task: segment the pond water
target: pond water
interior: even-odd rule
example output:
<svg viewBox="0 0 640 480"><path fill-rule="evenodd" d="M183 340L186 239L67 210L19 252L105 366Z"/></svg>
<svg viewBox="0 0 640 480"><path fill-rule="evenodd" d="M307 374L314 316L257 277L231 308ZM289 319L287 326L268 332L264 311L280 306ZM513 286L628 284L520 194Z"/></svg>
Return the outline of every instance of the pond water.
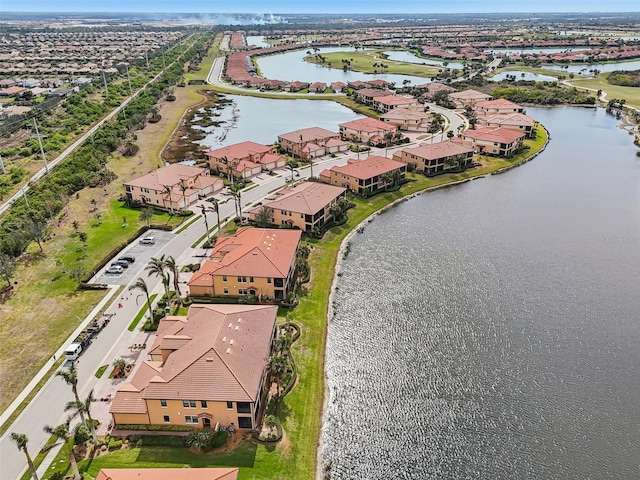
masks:
<svg viewBox="0 0 640 480"><path fill-rule="evenodd" d="M335 102L323 100L290 100L268 99L245 96L225 95L226 99L232 100L222 108L215 111L215 116L210 118L221 125L202 127L208 136L197 142L212 149L244 141L252 141L264 144L271 144L277 141L277 135L298 129L316 126L332 131L337 132L339 123L349 121L362 116Z"/></svg>
<svg viewBox="0 0 640 480"><path fill-rule="evenodd" d="M387 55L390 60L409 63L422 64L435 66L443 68L458 69L463 69L463 64L459 62L450 62L421 58L412 52L408 51L392 50L394 51L384 51L383 53Z"/></svg>
<svg viewBox="0 0 640 480"><path fill-rule="evenodd" d="M532 48L522 48L518 49L516 48L494 49L490 49L484 50L488 52L509 54L513 53L520 54L527 54L542 53L549 54L565 52L576 51L584 51L591 50L591 48L584 46L586 47L566 47L554 48L550 47Z"/></svg>
<svg viewBox="0 0 640 480"><path fill-rule="evenodd" d="M640 384L636 376L640 366L640 297L637 286L640 270L640 163L631 139L602 109L563 108L555 109L528 108L528 113L549 128L552 139L546 151L533 161L507 173L413 198L378 216L353 240L341 272L329 322L326 353L328 398L322 433L321 464L330 469L331 479L625 479L638 478L640 451Z"/></svg>
<svg viewBox="0 0 640 480"><path fill-rule="evenodd" d="M586 75L590 75L589 70L597 69L601 72L610 72L616 70L636 70L640 69L640 60L635 60L633 61L608 63L588 64L583 64L581 65L577 64L557 65L543 64L542 68Z"/></svg>
<svg viewBox="0 0 640 480"><path fill-rule="evenodd" d="M558 78L548 75L538 74L527 72L517 71L504 71L497 74L489 78L487 80L498 82L507 78L508 75L515 75L517 80L535 81L546 82L556 82Z"/></svg>
<svg viewBox="0 0 640 480"><path fill-rule="evenodd" d="M281 54L262 57L257 57L257 62L264 78L277 79L287 81L299 81L312 82L319 81L328 84L335 81L341 81L345 83L358 80L365 81L369 79L380 79L401 85L406 78L415 85L429 82L430 78L407 75L387 74L368 74L351 71L344 72L340 65L335 65L333 69L302 61L307 54L308 49L304 49ZM356 52L352 47L328 47L319 49L319 54L334 52ZM344 58L348 58L347 53Z"/></svg>
<svg viewBox="0 0 640 480"><path fill-rule="evenodd" d="M248 46L252 46L259 47L263 48L272 46L269 43L265 42L265 37L263 36L246 36L246 42Z"/></svg>

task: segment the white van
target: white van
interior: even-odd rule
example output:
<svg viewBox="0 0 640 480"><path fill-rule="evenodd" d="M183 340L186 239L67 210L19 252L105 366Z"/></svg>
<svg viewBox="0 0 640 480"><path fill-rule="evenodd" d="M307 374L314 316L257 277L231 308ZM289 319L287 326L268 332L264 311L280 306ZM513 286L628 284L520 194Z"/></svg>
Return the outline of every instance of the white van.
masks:
<svg viewBox="0 0 640 480"><path fill-rule="evenodd" d="M79 343L71 343L67 348L65 352L65 356L67 360L75 361L79 356L82 351L82 345Z"/></svg>

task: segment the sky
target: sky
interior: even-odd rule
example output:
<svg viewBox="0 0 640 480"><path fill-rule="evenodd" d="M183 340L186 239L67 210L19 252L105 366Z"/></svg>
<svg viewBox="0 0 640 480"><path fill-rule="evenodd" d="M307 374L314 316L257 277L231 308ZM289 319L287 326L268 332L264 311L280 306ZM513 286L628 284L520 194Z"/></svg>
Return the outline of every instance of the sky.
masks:
<svg viewBox="0 0 640 480"><path fill-rule="evenodd" d="M473 0L322 0L314 2L295 0L109 0L0 0L0 20L2 11L47 12L137 12L170 13L243 13L258 14L281 13L446 13L483 13L542 12L640 12L640 0Z"/></svg>

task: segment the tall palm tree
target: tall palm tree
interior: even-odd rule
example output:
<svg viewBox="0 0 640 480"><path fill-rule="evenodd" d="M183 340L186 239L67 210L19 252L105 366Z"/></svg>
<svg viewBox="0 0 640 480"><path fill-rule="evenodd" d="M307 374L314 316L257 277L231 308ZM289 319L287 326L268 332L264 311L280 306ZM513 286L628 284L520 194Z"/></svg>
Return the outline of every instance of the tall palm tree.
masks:
<svg viewBox="0 0 640 480"><path fill-rule="evenodd" d="M186 197L185 193L187 189L188 190L189 187L181 183L180 185L180 189L182 193L183 207L182 205L183 210L186 210L187 208Z"/></svg>
<svg viewBox="0 0 640 480"><path fill-rule="evenodd" d="M380 176L380 180L383 182L385 191L387 190L388 186L393 180L392 176L390 172L385 172Z"/></svg>
<svg viewBox="0 0 640 480"><path fill-rule="evenodd" d="M73 449L74 447L74 438L70 430L70 418L68 418L64 424L61 424L55 427L47 426L43 427L43 431L64 441L68 450L69 459L74 475L74 480L81 480L81 478Z"/></svg>
<svg viewBox="0 0 640 480"><path fill-rule="evenodd" d="M166 266L173 275L173 284L179 303L181 298L181 295L179 287L179 266L175 260L173 256L168 256L165 261Z"/></svg>
<svg viewBox="0 0 640 480"><path fill-rule="evenodd" d="M93 395L94 390L92 389L87 396L84 401L76 402L78 401L72 401L67 403L64 409L65 413L66 411L73 410L72 416L69 418L74 418L74 417L83 413L87 415L88 422L88 426L91 433L94 444L97 444L97 433L95 428L95 424L91 415L91 407L93 402L95 401L95 397Z"/></svg>
<svg viewBox="0 0 640 480"><path fill-rule="evenodd" d="M149 262L145 268L145 271L148 272L148 277L153 275L162 279L165 290L166 298L169 303L169 297L168 284L169 286L168 277L169 277L168 268L165 262L165 256L164 254L158 258L152 257Z"/></svg>
<svg viewBox="0 0 640 480"><path fill-rule="evenodd" d="M218 201L214 198L212 198L212 210L216 213L217 217L217 230L218 238L220 235L220 222L219 205Z"/></svg>
<svg viewBox="0 0 640 480"><path fill-rule="evenodd" d="M153 310L151 304L148 287L144 279L139 278L136 282L129 287L129 290L140 290L145 294L148 308L150 315L150 320L153 321Z"/></svg>
<svg viewBox="0 0 640 480"><path fill-rule="evenodd" d="M70 367L66 370L61 370L56 372L56 376L61 377L64 381L66 383L71 386L74 397L76 402L80 404L80 400L77 389L78 377L78 372L76 367L73 362ZM80 413L80 417L83 424L85 420L84 413Z"/></svg>
<svg viewBox="0 0 640 480"><path fill-rule="evenodd" d="M170 194L171 194L171 187L166 185L163 185L163 206L166 208L165 200L164 195L168 196L169 202L170 212L172 216L174 214L173 205Z"/></svg>
<svg viewBox="0 0 640 480"><path fill-rule="evenodd" d="M201 204L200 206L205 225L207 241L210 246L211 244L210 234L209 230L207 216L207 212L212 211L208 209L203 205Z"/></svg>
<svg viewBox="0 0 640 480"><path fill-rule="evenodd" d="M29 439L25 434L12 432L10 435L11 440L16 443L17 448L22 451L23 451L26 457L29 469L33 480L39 480L37 473L36 468L28 452L28 448L27 447Z"/></svg>
<svg viewBox="0 0 640 480"><path fill-rule="evenodd" d="M288 166L291 172L291 180L293 180L294 176L294 168L298 167L297 166L297 162L291 160L287 162L287 166Z"/></svg>
<svg viewBox="0 0 640 480"><path fill-rule="evenodd" d="M224 163L226 165L227 169L228 179L231 184L232 189L234 184L233 167L233 163L228 160L226 156L220 157L220 161Z"/></svg>
<svg viewBox="0 0 640 480"><path fill-rule="evenodd" d="M272 379L276 381L277 387L277 392L278 398L280 395L280 391L282 384L283 379L287 371L287 363L285 357L282 355L277 355L270 357L267 368Z"/></svg>

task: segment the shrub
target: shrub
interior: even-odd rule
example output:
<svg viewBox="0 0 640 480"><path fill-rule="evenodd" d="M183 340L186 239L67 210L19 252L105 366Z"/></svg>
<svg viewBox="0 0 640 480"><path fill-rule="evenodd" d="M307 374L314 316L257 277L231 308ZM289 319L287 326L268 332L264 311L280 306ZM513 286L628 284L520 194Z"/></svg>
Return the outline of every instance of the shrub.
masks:
<svg viewBox="0 0 640 480"><path fill-rule="evenodd" d="M110 438L108 445L108 449L111 450L120 449L122 446L122 440L115 440L114 438Z"/></svg>
<svg viewBox="0 0 640 480"><path fill-rule="evenodd" d="M164 431L185 432L189 432L193 430L193 427L191 427L180 425L154 425L132 424L119 424L114 428L117 430L149 431Z"/></svg>
<svg viewBox="0 0 640 480"><path fill-rule="evenodd" d="M228 432L226 431L220 430L215 433L211 441L211 446L212 448L216 448L221 446L225 444L228 438Z"/></svg>

